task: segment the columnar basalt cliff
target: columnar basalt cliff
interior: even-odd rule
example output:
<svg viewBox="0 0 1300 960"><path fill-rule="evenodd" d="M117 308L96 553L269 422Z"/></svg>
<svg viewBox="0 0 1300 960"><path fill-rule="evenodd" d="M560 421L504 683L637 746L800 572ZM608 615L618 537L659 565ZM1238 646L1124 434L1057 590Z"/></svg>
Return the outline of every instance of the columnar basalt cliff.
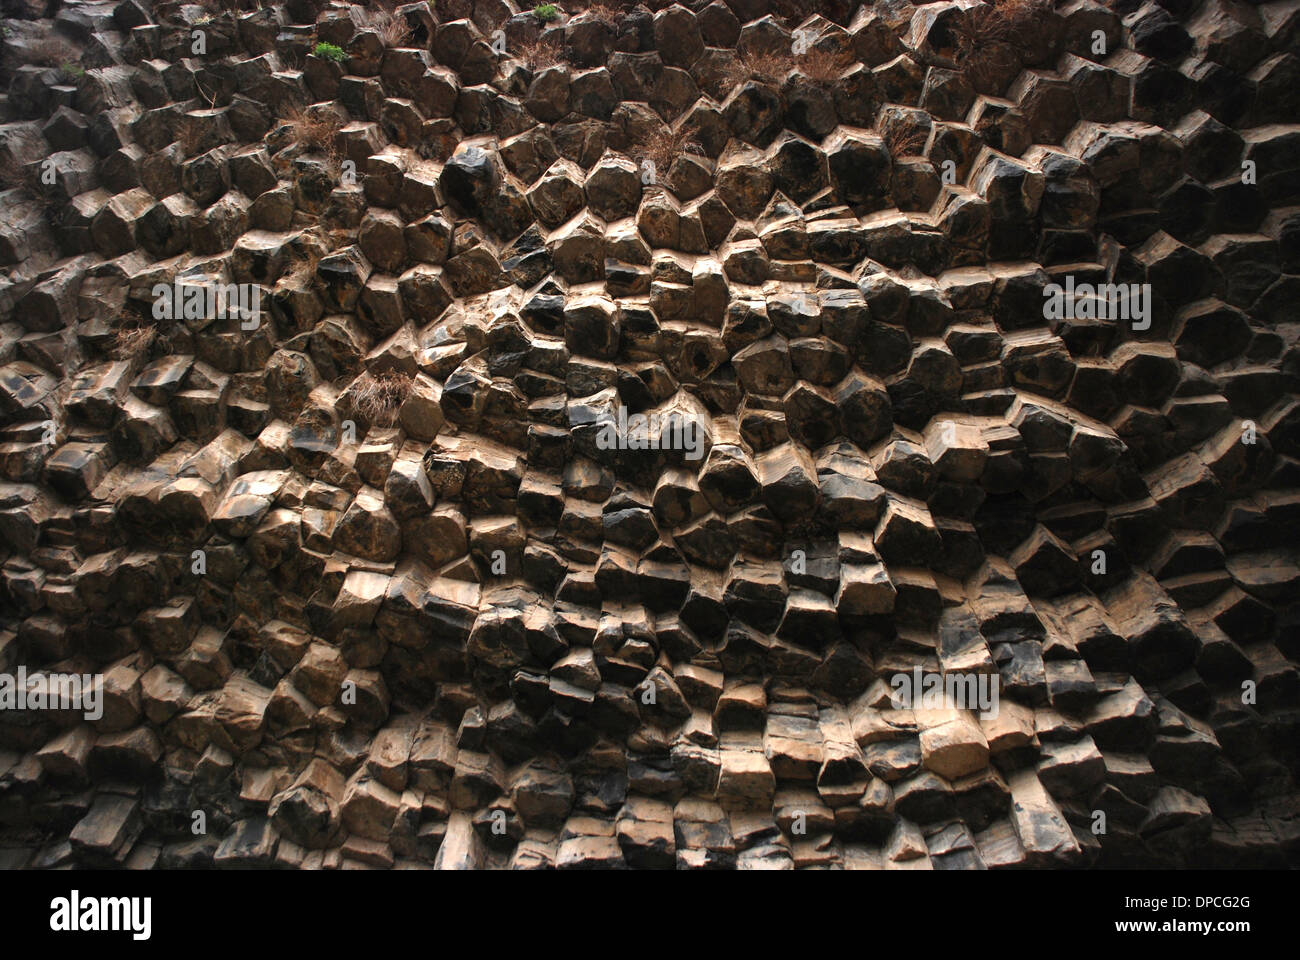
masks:
<svg viewBox="0 0 1300 960"><path fill-rule="evenodd" d="M0 866L975 868L1086 866L1273 866L1300 863L1300 562L1300 1L882 0L722 0L518 8L513 0L446 0L371 7L318 0L199 5L142 0L4 0L0 177ZM91 688L66 710L41 693L75 675ZM942 698L899 701L915 685Z"/></svg>

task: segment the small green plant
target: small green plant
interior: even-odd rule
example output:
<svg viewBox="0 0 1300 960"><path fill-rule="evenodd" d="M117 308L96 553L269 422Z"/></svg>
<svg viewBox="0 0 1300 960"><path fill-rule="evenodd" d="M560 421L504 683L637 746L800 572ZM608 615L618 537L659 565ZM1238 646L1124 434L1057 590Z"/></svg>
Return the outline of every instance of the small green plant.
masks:
<svg viewBox="0 0 1300 960"><path fill-rule="evenodd" d="M324 42L319 42L314 49L314 55L339 63L347 59L347 55L345 51L337 45Z"/></svg>
<svg viewBox="0 0 1300 960"><path fill-rule="evenodd" d="M557 20L561 14L556 4L550 3L537 5L533 10L533 14L541 21L545 23L551 22Z"/></svg>
<svg viewBox="0 0 1300 960"><path fill-rule="evenodd" d="M63 63L60 68L64 77L70 80L74 80L79 79L85 75L85 69L79 65L71 63Z"/></svg>

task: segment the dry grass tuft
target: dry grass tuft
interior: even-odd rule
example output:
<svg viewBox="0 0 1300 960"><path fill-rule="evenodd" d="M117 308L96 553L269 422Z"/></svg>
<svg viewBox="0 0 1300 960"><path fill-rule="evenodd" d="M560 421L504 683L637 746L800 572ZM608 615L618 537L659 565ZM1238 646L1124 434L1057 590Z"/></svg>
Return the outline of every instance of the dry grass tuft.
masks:
<svg viewBox="0 0 1300 960"><path fill-rule="evenodd" d="M987 4L968 10L965 18L960 18L953 28L952 32L956 41L958 60L971 56L986 44L1006 40L1010 32L1010 23L1004 12L992 4Z"/></svg>
<svg viewBox="0 0 1300 960"><path fill-rule="evenodd" d="M310 49L301 45L286 44L277 47L276 52L278 58L284 69L291 70L298 70L303 69Z"/></svg>
<svg viewBox="0 0 1300 960"><path fill-rule="evenodd" d="M582 12L596 21L604 24L612 29L616 30L629 11L636 6L636 2L628 2L620 3L609 0L599 0L589 4Z"/></svg>
<svg viewBox="0 0 1300 960"><path fill-rule="evenodd" d="M563 51L553 44L537 40L537 41L517 43L511 50L512 55L531 71L535 73L563 62Z"/></svg>
<svg viewBox="0 0 1300 960"><path fill-rule="evenodd" d="M198 5L215 17L225 14L235 15L244 10L262 10L262 0L196 0Z"/></svg>
<svg viewBox="0 0 1300 960"><path fill-rule="evenodd" d="M289 111L284 119L291 126L294 140L307 147L309 151L320 152L333 161L340 159L342 154L338 141L338 135L344 123L332 112L325 111L314 113L296 108Z"/></svg>
<svg viewBox="0 0 1300 960"><path fill-rule="evenodd" d="M727 83L732 86L752 80L780 84L795 65L794 55L787 53L751 52L737 57L723 76Z"/></svg>
<svg viewBox="0 0 1300 960"><path fill-rule="evenodd" d="M684 153L702 151L701 145L693 136L693 132L684 127L674 128L659 126L634 139L630 146L632 157L640 166L648 162L654 165L656 183L671 186L670 171L674 160Z"/></svg>
<svg viewBox="0 0 1300 960"><path fill-rule="evenodd" d="M157 329L138 319L133 318L125 321L125 325L119 328L109 349L110 357L120 360L128 360L147 355L157 336Z"/></svg>
<svg viewBox="0 0 1300 960"><path fill-rule="evenodd" d="M1012 44L1027 31L1033 31L1051 8L1051 0L992 0L982 6L970 9L952 28L956 43L956 63L977 90L987 90L1002 71L1009 54L1006 44Z"/></svg>
<svg viewBox="0 0 1300 960"><path fill-rule="evenodd" d="M376 374L369 372L363 373L351 386L353 407L356 413L372 426L391 426L395 421L402 404L411 391L412 378L407 374L391 370Z"/></svg>
<svg viewBox="0 0 1300 960"><path fill-rule="evenodd" d="M928 131L915 127L909 124L898 124L891 127L883 134L883 138L891 154L895 158L921 155L929 139Z"/></svg>
<svg viewBox="0 0 1300 960"><path fill-rule="evenodd" d="M233 15L239 15L273 9L274 0L212 0L214 6Z"/></svg>
<svg viewBox="0 0 1300 960"><path fill-rule="evenodd" d="M387 48L399 48L405 46L410 40L412 31L404 16L397 15L394 8L382 6L364 11L364 21L368 27L376 31Z"/></svg>
<svg viewBox="0 0 1300 960"><path fill-rule="evenodd" d="M975 91L979 93L1003 94L1008 77L1013 77L1019 72L1020 60L1011 44L1007 42L1001 42L988 45L958 65Z"/></svg>
<svg viewBox="0 0 1300 960"><path fill-rule="evenodd" d="M722 78L731 86L751 80L780 85L793 69L819 85L829 86L837 82L852 62L848 55L814 47L797 56L792 52L753 52L737 57L725 72Z"/></svg>
<svg viewBox="0 0 1300 960"><path fill-rule="evenodd" d="M797 68L802 75L819 84L828 86L837 82L852 62L850 57L846 54L821 49L814 47L799 57L796 62Z"/></svg>

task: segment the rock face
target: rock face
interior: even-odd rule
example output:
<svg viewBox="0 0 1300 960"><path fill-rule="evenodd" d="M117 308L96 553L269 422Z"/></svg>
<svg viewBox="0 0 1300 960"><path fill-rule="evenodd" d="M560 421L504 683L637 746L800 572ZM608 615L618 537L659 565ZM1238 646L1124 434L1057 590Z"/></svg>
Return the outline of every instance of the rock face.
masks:
<svg viewBox="0 0 1300 960"><path fill-rule="evenodd" d="M1297 0L1247 4L833 4L806 19L769 0L625 3L619 20L570 10L546 25L512 3L266 4L247 12L147 0L64 0L55 19L6 20L0 112L0 750L0 862L7 866L618 868L1295 866L1300 848L1300 539L1300 119ZM49 677L89 678L96 705L51 710Z"/></svg>

